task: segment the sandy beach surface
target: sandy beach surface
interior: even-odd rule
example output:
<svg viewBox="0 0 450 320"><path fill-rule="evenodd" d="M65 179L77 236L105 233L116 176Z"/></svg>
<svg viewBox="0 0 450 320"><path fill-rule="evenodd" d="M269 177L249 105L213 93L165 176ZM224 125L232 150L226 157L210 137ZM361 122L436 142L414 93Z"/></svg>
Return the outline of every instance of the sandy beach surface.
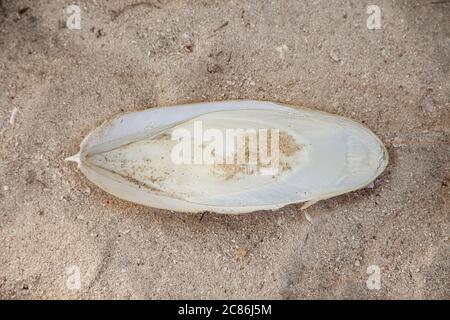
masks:
<svg viewBox="0 0 450 320"><path fill-rule="evenodd" d="M196 298L301 299L324 298L353 299L450 298L450 266L449 251L450 217L450 2L440 1L337 0L297 1L155 0L141 1L46 1L2 0L0 8L0 299L127 299ZM338 114L365 123L388 147L390 162L384 173L368 188L318 203L302 212L300 203L272 212L258 212L242 215L184 214L139 206L114 198L89 182L65 157L75 154L83 137L104 120L117 113L188 102L224 100L232 99L274 100ZM367 5L377 5L381 14L381 29L369 31ZM71 3L80 6L80 29L68 28L66 23L72 14L65 11Z"/></svg>

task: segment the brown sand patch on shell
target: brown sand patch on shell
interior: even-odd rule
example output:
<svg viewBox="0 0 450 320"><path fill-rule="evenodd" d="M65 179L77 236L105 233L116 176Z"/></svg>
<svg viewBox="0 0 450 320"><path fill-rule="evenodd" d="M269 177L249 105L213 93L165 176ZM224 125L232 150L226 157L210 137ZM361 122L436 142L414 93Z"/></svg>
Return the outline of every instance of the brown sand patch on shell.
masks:
<svg viewBox="0 0 450 320"><path fill-rule="evenodd" d="M273 164L270 162L262 162L259 156L260 153L259 144L256 149L257 152L256 163L250 161L250 154L251 150L250 145L250 139L248 135L243 138L245 139L244 152L244 163L240 163L238 157L237 152L230 163L218 163L213 165L212 174L222 176L226 180L232 179L239 174L253 175L258 173L263 168L270 168ZM290 170L291 168L286 158L292 157L296 153L301 150L301 145L298 144L293 136L283 131L279 131L278 136L279 160L279 171L282 172ZM269 160L272 155L271 144L272 146L272 131L268 129L267 136L267 145L266 143L267 156ZM257 141L260 141L259 132L257 135ZM214 152L212 154L214 157Z"/></svg>

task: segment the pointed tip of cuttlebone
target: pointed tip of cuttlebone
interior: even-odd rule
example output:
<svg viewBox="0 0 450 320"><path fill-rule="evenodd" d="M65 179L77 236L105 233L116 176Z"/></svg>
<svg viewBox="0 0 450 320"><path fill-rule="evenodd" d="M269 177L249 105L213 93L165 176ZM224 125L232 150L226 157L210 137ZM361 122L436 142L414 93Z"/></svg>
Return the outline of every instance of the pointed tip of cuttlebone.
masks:
<svg viewBox="0 0 450 320"><path fill-rule="evenodd" d="M74 155L66 158L63 160L67 161L76 162L79 166L80 164L81 159L80 157L80 153L78 153Z"/></svg>

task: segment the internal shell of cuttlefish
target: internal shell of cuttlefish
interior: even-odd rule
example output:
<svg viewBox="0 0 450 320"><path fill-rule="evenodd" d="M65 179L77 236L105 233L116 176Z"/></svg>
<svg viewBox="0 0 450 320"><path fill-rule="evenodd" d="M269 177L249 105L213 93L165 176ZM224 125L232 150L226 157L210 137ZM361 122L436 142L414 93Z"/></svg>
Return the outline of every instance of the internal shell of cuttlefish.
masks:
<svg viewBox="0 0 450 320"><path fill-rule="evenodd" d="M128 201L152 207L182 212L193 212L242 213L260 210L274 210L289 204L303 202L309 204L365 187L381 174L388 162L387 150L377 136L364 126L347 118L308 109L261 101L226 101L155 108L121 115L107 121L95 129L83 140L78 154L66 159L78 163L78 167L89 180L110 194Z"/></svg>

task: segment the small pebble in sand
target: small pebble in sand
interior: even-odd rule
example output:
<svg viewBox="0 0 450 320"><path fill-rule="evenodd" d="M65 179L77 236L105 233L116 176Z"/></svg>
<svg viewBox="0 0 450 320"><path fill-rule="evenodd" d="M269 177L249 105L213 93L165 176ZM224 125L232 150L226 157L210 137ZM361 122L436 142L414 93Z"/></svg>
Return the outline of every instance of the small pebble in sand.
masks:
<svg viewBox="0 0 450 320"><path fill-rule="evenodd" d="M239 248L236 253L236 257L237 259L241 259L245 257L247 254L247 250L244 248Z"/></svg>
<svg viewBox="0 0 450 320"><path fill-rule="evenodd" d="M360 267L361 265L359 260L356 260L354 264L356 267Z"/></svg>
<svg viewBox="0 0 450 320"><path fill-rule="evenodd" d="M435 114L436 110L436 108L433 101L428 101L424 103L423 108L428 114L428 115L433 116Z"/></svg>
<svg viewBox="0 0 450 320"><path fill-rule="evenodd" d="M189 53L193 52L193 45L191 44L185 44L187 45L183 45L185 46L183 47L185 51Z"/></svg>
<svg viewBox="0 0 450 320"><path fill-rule="evenodd" d="M277 50L279 54L281 59L284 59L285 55L286 54L284 53L288 51L288 46L285 44L284 44L280 46L275 48L276 52Z"/></svg>
<svg viewBox="0 0 450 320"><path fill-rule="evenodd" d="M339 51L336 49L332 49L330 53L330 58L335 62L340 62L341 60L340 56L339 55Z"/></svg>
<svg viewBox="0 0 450 320"><path fill-rule="evenodd" d="M9 189L9 187L5 185L4 187L3 185L3 190L6 191L10 190Z"/></svg>
<svg viewBox="0 0 450 320"><path fill-rule="evenodd" d="M392 142L392 145L396 148L400 147L404 145L403 142L403 140L401 138L397 137L395 137Z"/></svg>

